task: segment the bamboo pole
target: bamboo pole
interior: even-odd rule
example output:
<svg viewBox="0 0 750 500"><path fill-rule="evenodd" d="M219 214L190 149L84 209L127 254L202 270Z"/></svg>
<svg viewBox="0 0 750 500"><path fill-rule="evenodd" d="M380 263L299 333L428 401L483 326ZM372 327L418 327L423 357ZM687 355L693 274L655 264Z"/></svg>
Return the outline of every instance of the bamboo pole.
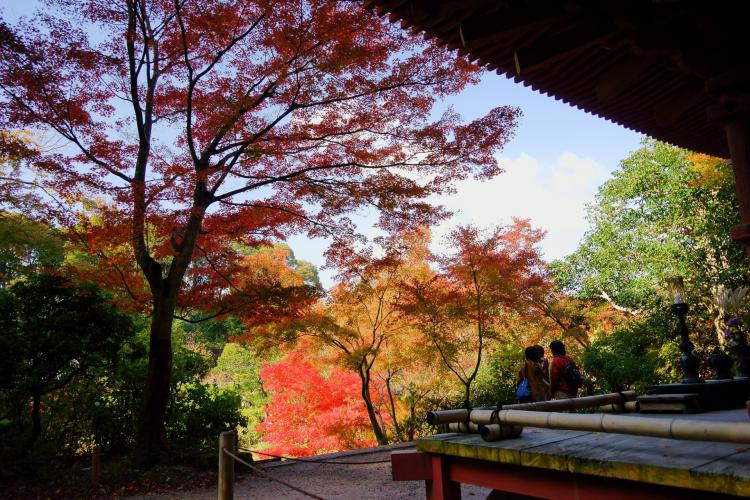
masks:
<svg viewBox="0 0 750 500"><path fill-rule="evenodd" d="M655 418L600 414L571 414L552 412L542 412L518 410L502 410L497 414L501 427L522 426L530 426L554 429L575 430L637 435L687 440L724 442L750 444L750 423L697 420L690 420L682 418ZM488 431L487 434L490 438L492 433Z"/></svg>
<svg viewBox="0 0 750 500"><path fill-rule="evenodd" d="M613 413L621 413L625 412L638 413L640 410L639 403L636 401L627 401L624 405L617 403L608 404L600 406L599 410L602 412Z"/></svg>
<svg viewBox="0 0 750 500"><path fill-rule="evenodd" d="M570 399L560 399L553 401L540 401L536 403L520 403L501 406L505 410L556 411L574 410L604 405L612 405L613 412L616 405L624 405L626 410L637 411L635 404L636 393L632 391L624 391ZM469 419L477 425L487 425L498 422L494 417L497 408L477 408L471 411L471 416L469 410L463 409L453 410L435 410L427 413L427 423L431 425L447 424L465 422ZM451 430L451 432L467 432L465 431L457 431Z"/></svg>
<svg viewBox="0 0 750 500"><path fill-rule="evenodd" d="M480 426L480 435L484 441L494 441L502 439L519 437L523 430L523 426L511 425L489 424L491 425L484 425Z"/></svg>
<svg viewBox="0 0 750 500"><path fill-rule="evenodd" d="M511 409L535 411L562 411L608 405L626 404L635 401L637 394L633 391L625 391L621 393L614 393L561 400L503 405L501 409ZM427 412L427 422L432 425L466 421L469 416L469 411L465 409L452 409ZM493 423L492 416L496 413L496 408L479 408L471 411L470 420L478 425L487 425Z"/></svg>
<svg viewBox="0 0 750 500"><path fill-rule="evenodd" d="M428 424L433 425L456 423L468 421L469 411L466 409L452 409L454 410L431 411L427 413L427 420Z"/></svg>
<svg viewBox="0 0 750 500"><path fill-rule="evenodd" d="M576 398L540 402L506 405L502 406L502 410L547 411L562 411L594 407L606 404L619 404L635 400L637 394L633 391L626 391L621 393L614 393ZM493 424L498 422L496 418L497 410L491 409L476 409L471 411L470 420L478 425L486 425Z"/></svg>
<svg viewBox="0 0 750 500"><path fill-rule="evenodd" d="M224 452L225 449L233 453L235 452L235 431L227 431L221 433L219 437L218 489L218 500L233 500L234 496L234 463L233 458L228 455Z"/></svg>
<svg viewBox="0 0 750 500"><path fill-rule="evenodd" d="M475 433L475 434L480 432L480 426L472 422L461 421L463 422L449 422L448 427L449 432L466 433Z"/></svg>
<svg viewBox="0 0 750 500"><path fill-rule="evenodd" d="M637 395L635 391L624 391L622 392L596 395L567 399L527 403L523 403L503 405L502 409L515 410L546 411L554 411L574 409L588 408L605 404L617 404L636 400Z"/></svg>

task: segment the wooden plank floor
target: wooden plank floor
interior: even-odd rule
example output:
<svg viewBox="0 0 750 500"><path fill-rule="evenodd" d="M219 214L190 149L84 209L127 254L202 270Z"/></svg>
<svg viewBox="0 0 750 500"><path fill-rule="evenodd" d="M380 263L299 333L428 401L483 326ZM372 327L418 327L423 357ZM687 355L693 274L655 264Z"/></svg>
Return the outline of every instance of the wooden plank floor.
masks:
<svg viewBox="0 0 750 500"><path fill-rule="evenodd" d="M483 441L478 435L464 434L441 434L417 440L417 449L421 451L525 466L643 482L741 496L750 496L750 445L742 444L689 441L606 433L554 430L526 427L519 438L488 443ZM679 417L697 420L738 421L750 423L745 409L689 415L679 415ZM673 418L678 415L641 415L656 418Z"/></svg>

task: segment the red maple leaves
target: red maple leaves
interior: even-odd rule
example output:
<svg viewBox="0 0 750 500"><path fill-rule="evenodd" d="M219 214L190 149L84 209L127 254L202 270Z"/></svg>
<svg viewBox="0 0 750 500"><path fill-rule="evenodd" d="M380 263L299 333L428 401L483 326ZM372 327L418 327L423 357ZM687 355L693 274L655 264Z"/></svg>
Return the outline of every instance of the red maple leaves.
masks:
<svg viewBox="0 0 750 500"><path fill-rule="evenodd" d="M307 348L299 347L279 362L265 367L261 373L265 388L271 395L270 403L266 407L267 416L257 429L264 434L263 440L271 443L268 453L294 456L305 456L375 445L367 414L360 395L360 381L355 373L339 368L328 368L326 375L306 359Z"/></svg>

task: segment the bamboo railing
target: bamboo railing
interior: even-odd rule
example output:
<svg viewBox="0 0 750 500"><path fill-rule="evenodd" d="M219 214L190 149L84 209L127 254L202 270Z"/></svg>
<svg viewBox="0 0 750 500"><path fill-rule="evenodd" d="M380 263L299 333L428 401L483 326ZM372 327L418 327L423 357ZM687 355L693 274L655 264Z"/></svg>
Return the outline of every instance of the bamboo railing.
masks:
<svg viewBox="0 0 750 500"><path fill-rule="evenodd" d="M725 442L750 444L750 423L700 420L692 420L678 417L672 418L655 418L615 415L606 412L629 410L637 410L636 394L632 391L585 397L541 402L506 405L495 408L460 409L430 412L427 416L428 423L435 425L448 423L450 432L466 432L479 433L485 441L492 441L520 436L524 426L566 430L575 430L648 436L687 440ZM576 414L559 412L599 406L605 413Z"/></svg>

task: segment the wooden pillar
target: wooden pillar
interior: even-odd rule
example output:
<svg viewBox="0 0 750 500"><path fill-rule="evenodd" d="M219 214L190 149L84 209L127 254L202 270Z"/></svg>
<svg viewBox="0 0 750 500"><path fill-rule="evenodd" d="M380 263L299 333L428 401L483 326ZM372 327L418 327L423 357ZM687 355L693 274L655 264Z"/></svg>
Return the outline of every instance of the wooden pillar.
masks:
<svg viewBox="0 0 750 500"><path fill-rule="evenodd" d="M100 481L101 473L101 456L100 449L98 444L93 444L91 451L92 456L91 475L91 481L93 486L98 486Z"/></svg>
<svg viewBox="0 0 750 500"><path fill-rule="evenodd" d="M750 258L750 70L741 70L726 73L707 82L707 91L716 98L718 102L708 110L708 120L720 124L725 128L736 184L736 191L740 208L741 224L732 228L730 232L731 239L744 246L749 260Z"/></svg>
<svg viewBox="0 0 750 500"><path fill-rule="evenodd" d="M747 118L730 121L725 124L735 178L737 195L740 207L742 224L731 229L731 236L734 241L744 245L750 259L750 124Z"/></svg>
<svg viewBox="0 0 750 500"><path fill-rule="evenodd" d="M234 459L224 452L225 449L233 453L236 451L235 446L235 431L228 431L220 434L219 440L218 473L218 500L232 500L234 492Z"/></svg>
<svg viewBox="0 0 750 500"><path fill-rule="evenodd" d="M449 479L449 457L438 455L431 455L432 475L431 480L426 481L426 496L427 500L461 500L461 495L460 484Z"/></svg>

